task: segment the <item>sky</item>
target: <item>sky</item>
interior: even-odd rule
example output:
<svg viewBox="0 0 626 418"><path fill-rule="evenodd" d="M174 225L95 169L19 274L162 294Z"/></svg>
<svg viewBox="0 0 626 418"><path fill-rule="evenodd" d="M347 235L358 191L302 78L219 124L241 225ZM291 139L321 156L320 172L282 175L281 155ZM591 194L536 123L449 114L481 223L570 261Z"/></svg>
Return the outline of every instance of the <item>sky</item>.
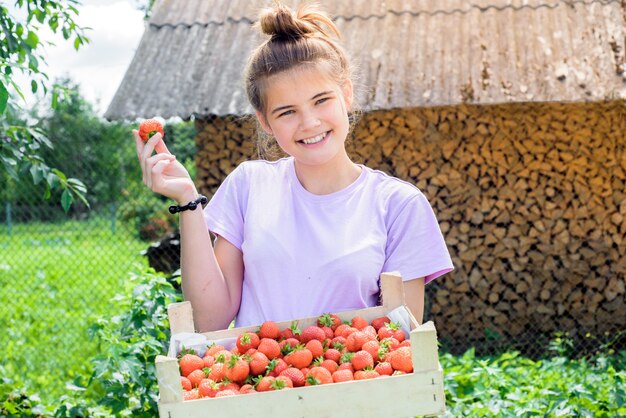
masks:
<svg viewBox="0 0 626 418"><path fill-rule="evenodd" d="M51 31L42 29L39 35L41 39L54 42L56 46L46 46L44 54L47 64L44 70L53 81L56 77L69 76L74 82L79 84L83 97L93 105L97 114L102 115L111 101L133 57L144 31L144 12L138 9L139 0L82 0L82 4L78 6L79 14L75 19L80 26L92 28L85 33L91 42L75 51L72 40L66 42L61 35L54 35ZM26 92L31 90L27 87L22 90Z"/></svg>

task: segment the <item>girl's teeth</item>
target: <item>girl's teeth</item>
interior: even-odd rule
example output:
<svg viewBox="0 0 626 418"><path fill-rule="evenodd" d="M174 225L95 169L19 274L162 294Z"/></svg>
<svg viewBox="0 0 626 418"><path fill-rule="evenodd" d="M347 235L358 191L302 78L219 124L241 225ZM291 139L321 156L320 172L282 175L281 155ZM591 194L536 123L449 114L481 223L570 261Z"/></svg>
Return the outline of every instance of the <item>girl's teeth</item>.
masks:
<svg viewBox="0 0 626 418"><path fill-rule="evenodd" d="M313 144L319 142L325 137L325 133L323 134L321 134L313 138L307 139L302 140L303 143L308 144Z"/></svg>

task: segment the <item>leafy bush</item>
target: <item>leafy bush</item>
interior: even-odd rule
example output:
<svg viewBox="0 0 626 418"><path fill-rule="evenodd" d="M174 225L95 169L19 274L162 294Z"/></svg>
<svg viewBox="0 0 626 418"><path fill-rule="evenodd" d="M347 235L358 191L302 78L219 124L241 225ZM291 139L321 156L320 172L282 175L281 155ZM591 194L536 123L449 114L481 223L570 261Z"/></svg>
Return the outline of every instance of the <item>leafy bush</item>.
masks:
<svg viewBox="0 0 626 418"><path fill-rule="evenodd" d="M0 417L50 417L52 412L40 403L42 402L37 394L30 394L18 389L14 389L14 383L11 379L4 377L0 384L0 399ZM1 375L6 375L1 365L0 369Z"/></svg>
<svg viewBox="0 0 626 418"><path fill-rule="evenodd" d="M98 393L98 404L110 408L112 413L117 416L152 417L157 415L157 402L158 390L154 363L157 355L163 354L167 351L170 334L166 307L171 303L179 301L180 296L166 279L153 273L140 275L134 274L130 281L137 283L129 295L121 295L115 299L126 307L124 314L108 319L101 319L91 327L91 333L100 341L101 353L94 360L94 371L87 384L87 389Z"/></svg>
<svg viewBox="0 0 626 418"><path fill-rule="evenodd" d="M599 355L592 359L584 359L572 360L558 355L550 359L535 361L522 357L516 352L505 353L497 357L477 358L473 349L458 357L447 354L441 355L441 361L445 374L446 399L448 411L447 416L515 417L522 416L568 416L609 417L622 416L626 415L626 352L611 356Z"/></svg>

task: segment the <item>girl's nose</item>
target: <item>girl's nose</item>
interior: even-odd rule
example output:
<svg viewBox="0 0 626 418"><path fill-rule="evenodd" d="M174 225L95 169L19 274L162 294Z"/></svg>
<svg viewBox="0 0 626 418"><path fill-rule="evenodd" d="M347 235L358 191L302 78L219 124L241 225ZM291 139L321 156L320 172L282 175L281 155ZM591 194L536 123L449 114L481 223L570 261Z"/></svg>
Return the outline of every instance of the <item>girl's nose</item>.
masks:
<svg viewBox="0 0 626 418"><path fill-rule="evenodd" d="M306 130L307 129L315 128L321 125L321 121L320 120L314 112L303 113L303 118L301 124L302 124L302 128Z"/></svg>

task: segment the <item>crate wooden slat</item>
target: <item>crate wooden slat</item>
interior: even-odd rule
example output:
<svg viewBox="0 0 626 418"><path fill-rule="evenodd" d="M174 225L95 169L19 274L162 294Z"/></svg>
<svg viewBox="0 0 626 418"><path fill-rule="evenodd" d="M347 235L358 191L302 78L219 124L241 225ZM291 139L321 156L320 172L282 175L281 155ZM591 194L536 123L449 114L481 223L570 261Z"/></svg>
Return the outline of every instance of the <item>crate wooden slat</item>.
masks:
<svg viewBox="0 0 626 418"><path fill-rule="evenodd" d="M357 314L369 321L384 315L399 307L405 308L411 322L410 334L414 372L409 374L325 385L301 387L287 390L256 393L220 398L213 398L183 401L177 359L159 355L156 360L157 377L160 391L159 414L161 418L199 418L209 416L226 416L234 418L276 416L346 418L358 416L383 416L387 418L420 415L433 416L445 413L445 398L443 384L443 373L438 358L436 330L433 323L418 324L404 303L403 284L399 274L384 273L381 278L384 305L366 309L335 313L343 320L348 320ZM172 332L188 332L193 329L193 318L189 301L170 305L167 313L175 319L172 323ZM253 326L203 333L211 341L237 336L246 331L256 331L259 326ZM316 323L317 316L297 320L301 329ZM292 321L278 322L281 329L289 326Z"/></svg>

